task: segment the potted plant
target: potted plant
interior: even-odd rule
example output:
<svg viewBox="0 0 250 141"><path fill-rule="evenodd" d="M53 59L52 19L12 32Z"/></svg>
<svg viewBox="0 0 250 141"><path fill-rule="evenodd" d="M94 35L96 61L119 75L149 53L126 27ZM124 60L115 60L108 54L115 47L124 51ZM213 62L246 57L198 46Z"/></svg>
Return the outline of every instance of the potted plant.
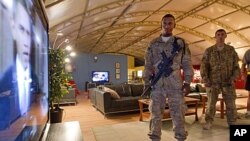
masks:
<svg viewBox="0 0 250 141"><path fill-rule="evenodd" d="M68 93L68 88L67 75L64 70L65 66L64 60L65 56L64 51L61 49L51 49L50 47L49 52L49 59L48 57L49 63L49 97L50 117L50 122L53 123L61 122L62 120L63 108L62 110L59 106L59 102L62 97L66 94Z"/></svg>

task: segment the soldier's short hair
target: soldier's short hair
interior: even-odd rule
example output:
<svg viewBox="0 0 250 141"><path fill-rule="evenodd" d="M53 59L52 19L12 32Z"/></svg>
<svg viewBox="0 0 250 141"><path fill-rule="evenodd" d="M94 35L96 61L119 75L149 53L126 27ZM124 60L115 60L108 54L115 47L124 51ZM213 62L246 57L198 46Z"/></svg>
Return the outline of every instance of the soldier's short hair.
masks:
<svg viewBox="0 0 250 141"><path fill-rule="evenodd" d="M215 32L215 36L218 32L225 32L225 33L227 32L223 29L219 29Z"/></svg>
<svg viewBox="0 0 250 141"><path fill-rule="evenodd" d="M162 17L162 22L164 18L166 18L170 17L174 19L175 21L175 17L171 14L167 14Z"/></svg>

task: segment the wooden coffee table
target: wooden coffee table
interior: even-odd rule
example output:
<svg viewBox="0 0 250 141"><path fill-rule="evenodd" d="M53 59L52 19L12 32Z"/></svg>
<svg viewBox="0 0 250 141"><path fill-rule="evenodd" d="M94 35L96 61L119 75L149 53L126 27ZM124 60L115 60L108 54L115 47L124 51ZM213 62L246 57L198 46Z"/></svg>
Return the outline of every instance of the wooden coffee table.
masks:
<svg viewBox="0 0 250 141"><path fill-rule="evenodd" d="M224 98L223 100L222 94L219 94L218 98L219 104L219 106L216 106L216 111L220 112L220 118L223 119L224 119L225 113ZM207 99L208 98L206 94L201 95L202 97L202 102L203 108L202 113L205 114L206 105ZM246 94L236 94L237 98L236 96L236 99L244 98L248 98L248 95ZM242 109L246 109L247 108L246 105L244 105L236 104L236 109L238 110Z"/></svg>
<svg viewBox="0 0 250 141"><path fill-rule="evenodd" d="M188 109L186 113L185 112L185 116L191 115L195 115L195 121L198 121L198 117L197 113L198 103L199 99L192 98L188 97L184 97L185 101L186 104L189 105L195 105L195 109ZM149 117L150 113L147 111L145 113L144 108L145 105L148 106L150 102L150 99L140 99L138 100L140 111L139 121L143 121L143 117ZM168 107L168 101L166 104L166 108L163 115L163 119L171 118L170 115L170 113Z"/></svg>

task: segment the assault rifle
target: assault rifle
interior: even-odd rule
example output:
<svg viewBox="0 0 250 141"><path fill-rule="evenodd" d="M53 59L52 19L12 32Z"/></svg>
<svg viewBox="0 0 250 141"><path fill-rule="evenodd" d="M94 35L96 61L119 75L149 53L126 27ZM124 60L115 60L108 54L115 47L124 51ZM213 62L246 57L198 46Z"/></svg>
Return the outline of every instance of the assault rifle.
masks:
<svg viewBox="0 0 250 141"><path fill-rule="evenodd" d="M155 76L154 74L150 82L150 84L143 92L141 96L142 98L146 93L146 92L156 84L163 74L166 78L167 77L172 73L173 69L170 67L172 66L174 57L177 55L182 48L182 47L178 45L176 36L173 44L173 49L171 53L172 53L171 56L167 57L164 51L161 52L162 58L162 59L161 63L157 66L158 70L158 72Z"/></svg>

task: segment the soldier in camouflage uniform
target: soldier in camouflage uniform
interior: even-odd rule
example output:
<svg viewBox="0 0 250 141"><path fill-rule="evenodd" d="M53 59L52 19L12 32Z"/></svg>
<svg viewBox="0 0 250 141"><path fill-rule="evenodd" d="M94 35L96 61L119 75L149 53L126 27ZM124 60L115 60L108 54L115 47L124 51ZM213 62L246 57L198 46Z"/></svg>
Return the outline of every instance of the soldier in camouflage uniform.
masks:
<svg viewBox="0 0 250 141"><path fill-rule="evenodd" d="M234 80L239 77L240 71L239 65L238 63L239 59L234 47L231 46L224 43L227 35L224 29L220 29L215 32L216 44L206 49L203 56L201 66L201 75L204 82L206 86L211 88L211 92L208 95L208 104L205 116L206 123L204 124L203 129L207 130L211 128L213 120L216 110L216 103L218 99L218 94L221 92L226 105L226 113L228 125L235 124L237 118L237 114L235 102L236 98L236 94L234 86Z"/></svg>
<svg viewBox="0 0 250 141"><path fill-rule="evenodd" d="M245 86L245 88L248 92L247 106L247 110L245 116L248 119L250 119L250 49L248 49L245 53L242 60L241 72L241 76L242 80L246 81Z"/></svg>
<svg viewBox="0 0 250 141"><path fill-rule="evenodd" d="M156 38L152 40L146 52L145 57L145 69L143 74L143 78L146 88L150 83L150 79L153 74L157 74L159 70L157 69L158 64L162 61L162 57L161 53L165 52L166 56L168 57L172 55L172 51L174 47L173 43L176 39L178 46L181 46L181 49L173 59L172 65L170 67L174 70L167 78L164 74L161 77L151 90L151 102L149 106L149 110L151 114L149 126L150 130L148 134L152 141L160 141L161 137L162 116L165 108L166 102L166 98L168 98L168 103L172 120L174 126L175 138L179 141L184 141L187 135L186 134L184 124L184 110L185 110L183 105L184 101L184 92L188 93L190 89L190 83L193 76L193 71L191 61L191 56L190 51L187 45L184 40L171 34L175 26L175 20L174 16L170 14L166 14L162 19L162 32L161 36ZM184 82L181 76L181 68L183 69L184 77L185 81Z"/></svg>

